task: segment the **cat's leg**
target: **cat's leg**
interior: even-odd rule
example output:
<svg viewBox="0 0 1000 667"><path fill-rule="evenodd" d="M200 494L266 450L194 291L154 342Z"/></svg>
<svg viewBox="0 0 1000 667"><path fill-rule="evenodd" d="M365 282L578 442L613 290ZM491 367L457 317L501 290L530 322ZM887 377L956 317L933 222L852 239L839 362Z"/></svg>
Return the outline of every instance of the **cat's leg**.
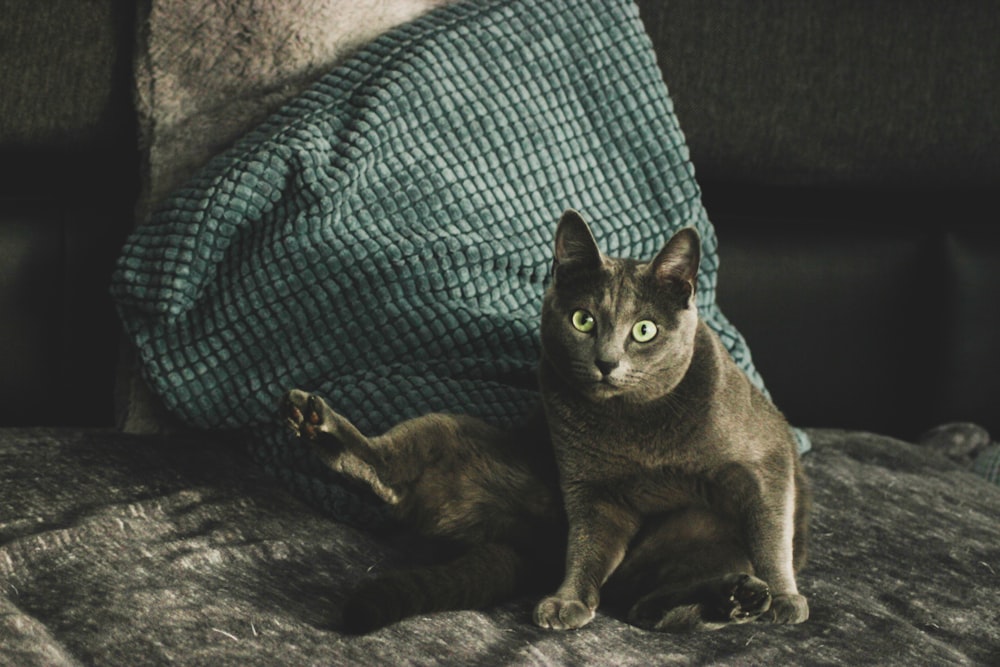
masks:
<svg viewBox="0 0 1000 667"><path fill-rule="evenodd" d="M512 497L518 500L513 505L524 504L526 497L549 497L543 485L532 475L528 466L519 465L509 453L508 436L505 432L473 417L432 413L401 422L381 435L366 437L345 417L336 412L320 397L293 389L283 400L283 410L290 428L311 444L319 459L335 471L365 483L390 506L395 517L408 523L425 534L474 542L493 536L515 522L509 509Z"/></svg>
<svg viewBox="0 0 1000 667"><path fill-rule="evenodd" d="M768 585L763 581L747 573L731 573L709 580L679 588L674 584L668 584L644 596L629 610L628 619L630 623L651 630L671 632L688 632L720 629L730 624L750 622L757 619L769 609L772 601Z"/></svg>
<svg viewBox="0 0 1000 667"><path fill-rule="evenodd" d="M373 445L372 440L363 435L349 420L337 413L319 396L296 389L288 392L282 400L281 409L290 429L303 439L311 444L318 457L331 469L354 479L367 483L382 500L391 505L397 504L400 500L398 492L384 479L390 476L385 458Z"/></svg>
<svg viewBox="0 0 1000 667"><path fill-rule="evenodd" d="M560 630L577 629L593 620L600 598L599 589L621 562L629 542L639 529L639 518L618 505L582 498L570 492L566 496L566 508L569 521L569 539L567 547L566 570L563 582L554 594L543 599L535 608L534 622L541 627Z"/></svg>
<svg viewBox="0 0 1000 667"><path fill-rule="evenodd" d="M794 481L795 470L789 470L780 480L769 480L767 494L759 491L748 494L743 505L749 552L756 574L769 584L772 596L770 609L763 619L776 623L787 624L801 623L808 619L809 611L807 599L798 592L795 573L795 545L797 516L802 518L796 507L798 495Z"/></svg>

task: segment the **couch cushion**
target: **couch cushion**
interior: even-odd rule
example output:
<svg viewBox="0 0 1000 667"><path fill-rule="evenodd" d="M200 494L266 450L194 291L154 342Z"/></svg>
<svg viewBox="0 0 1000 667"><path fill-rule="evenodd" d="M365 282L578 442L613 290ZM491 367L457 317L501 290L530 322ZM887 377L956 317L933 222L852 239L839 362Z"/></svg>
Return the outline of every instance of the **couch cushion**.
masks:
<svg viewBox="0 0 1000 667"><path fill-rule="evenodd" d="M143 188L136 216L139 225L147 221L152 209L214 156L224 150L360 46L389 29L451 0L288 0L278 3L267 0L151 0L138 4L135 98L142 149L140 164ZM134 350L126 344L122 357L116 404L119 426L130 433L163 433L180 428L142 379L136 363Z"/></svg>

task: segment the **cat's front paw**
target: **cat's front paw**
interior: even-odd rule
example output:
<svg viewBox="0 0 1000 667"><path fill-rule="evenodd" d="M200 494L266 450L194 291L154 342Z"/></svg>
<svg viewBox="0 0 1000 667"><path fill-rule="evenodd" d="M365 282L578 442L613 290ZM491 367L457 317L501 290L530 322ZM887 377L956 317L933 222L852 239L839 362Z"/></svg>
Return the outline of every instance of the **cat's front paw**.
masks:
<svg viewBox="0 0 1000 667"><path fill-rule="evenodd" d="M570 630L582 627L591 621L595 615L595 611L579 600L573 599L566 599L556 596L549 596L541 601L537 606L534 613L534 621L538 626L549 629L562 630Z"/></svg>
<svg viewBox="0 0 1000 667"><path fill-rule="evenodd" d="M809 616L809 608L807 600L803 595L796 594L783 594L775 595L772 599L770 609L761 619L780 624L794 624L801 623L807 620Z"/></svg>
<svg viewBox="0 0 1000 667"><path fill-rule="evenodd" d="M323 415L325 404L320 397L294 388L283 397L280 408L290 430L302 439L313 440L317 437L317 433L323 429Z"/></svg>

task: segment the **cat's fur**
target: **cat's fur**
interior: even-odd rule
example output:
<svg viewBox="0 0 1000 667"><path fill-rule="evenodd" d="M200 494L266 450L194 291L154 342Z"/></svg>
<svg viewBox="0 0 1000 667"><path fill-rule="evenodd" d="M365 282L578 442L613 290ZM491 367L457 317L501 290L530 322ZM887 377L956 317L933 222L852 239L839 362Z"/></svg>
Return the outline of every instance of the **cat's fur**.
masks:
<svg viewBox="0 0 1000 667"><path fill-rule="evenodd" d="M605 257L579 213L566 211L556 232L553 280L543 302L539 377L545 420L508 434L468 417L430 415L405 422L380 437L367 438L317 397L295 390L285 398L284 411L293 429L312 442L329 467L370 485L399 518L424 534L457 543L460 555L446 566L391 574L363 585L345 609L345 620L358 630L367 630L414 613L487 604L520 592L563 583L534 609L535 623L553 629L580 628L592 619L601 596L638 626L671 631L710 629L763 617L782 623L802 622L809 615L806 599L798 593L794 574L804 561L808 497L791 432L783 417L734 364L716 336L699 320L694 299L701 244L693 229L681 230L650 263Z"/></svg>
<svg viewBox="0 0 1000 667"><path fill-rule="evenodd" d="M539 594L559 581L566 534L555 465L541 416L513 431L502 431L471 417L433 414L401 423L381 436L368 438L317 395L294 389L284 397L282 409L292 429L312 444L319 458L333 470L368 485L386 504L392 516L424 537L434 538L434 548L450 557L440 564L387 573L361 584L352 594L342 614L346 630L363 633L415 614L452 609L479 608L523 594Z"/></svg>

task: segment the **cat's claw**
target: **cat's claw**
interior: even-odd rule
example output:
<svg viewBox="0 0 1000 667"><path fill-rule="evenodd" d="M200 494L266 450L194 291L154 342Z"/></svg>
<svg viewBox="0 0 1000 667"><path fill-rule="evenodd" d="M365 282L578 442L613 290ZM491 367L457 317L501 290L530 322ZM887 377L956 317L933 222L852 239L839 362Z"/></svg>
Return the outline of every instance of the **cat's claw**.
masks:
<svg viewBox="0 0 1000 667"><path fill-rule="evenodd" d="M568 630L577 629L589 623L595 616L595 611L581 601L572 599L565 599L555 596L551 596L542 600L537 606L534 613L534 620L537 625L544 628L558 630Z"/></svg>

